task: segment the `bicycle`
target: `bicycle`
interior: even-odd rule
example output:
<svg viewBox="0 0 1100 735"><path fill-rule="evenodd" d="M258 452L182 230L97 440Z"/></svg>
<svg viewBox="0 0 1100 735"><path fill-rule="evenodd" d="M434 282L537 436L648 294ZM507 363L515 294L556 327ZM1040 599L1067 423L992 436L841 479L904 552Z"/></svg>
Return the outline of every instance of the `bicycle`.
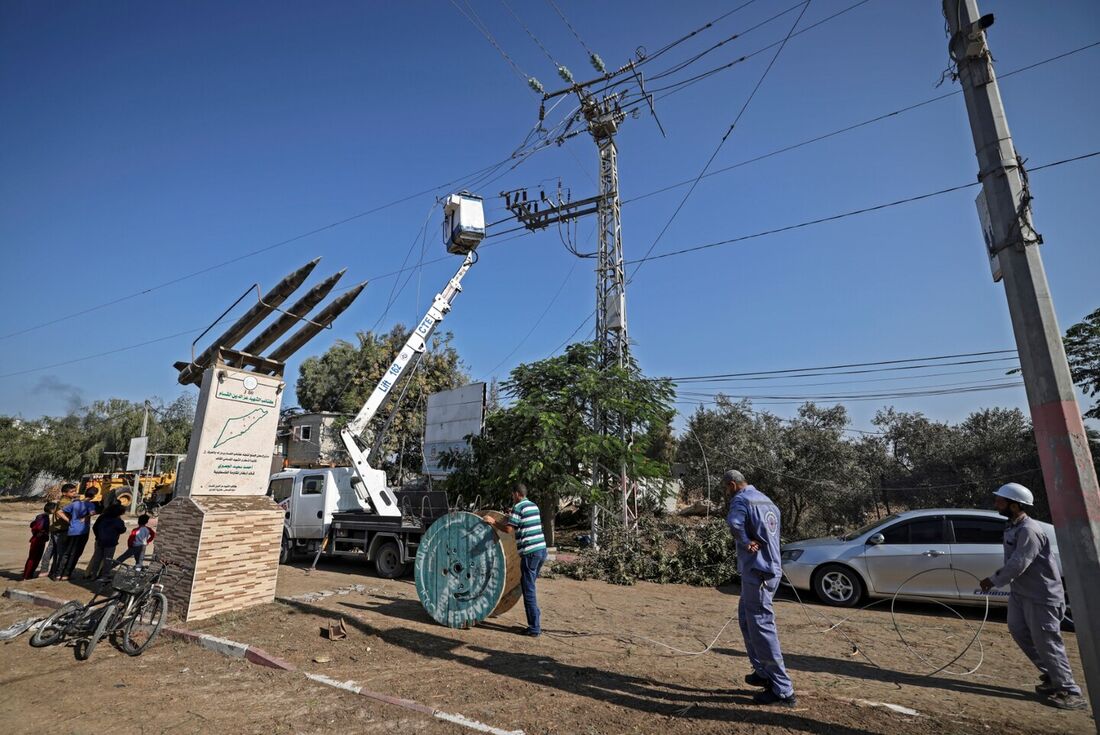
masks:
<svg viewBox="0 0 1100 735"><path fill-rule="evenodd" d="M158 567L153 570L140 570L133 566L121 566L114 571L111 581L112 593L100 598L101 590L95 592L91 601L84 605L76 601L69 601L46 619L31 638L30 645L37 647L43 647L55 644L69 637L79 636L75 652L78 660L87 660L101 639L109 635L123 652L134 657L140 655L159 634L167 615L167 600L160 580L168 564L162 561L152 561Z"/></svg>

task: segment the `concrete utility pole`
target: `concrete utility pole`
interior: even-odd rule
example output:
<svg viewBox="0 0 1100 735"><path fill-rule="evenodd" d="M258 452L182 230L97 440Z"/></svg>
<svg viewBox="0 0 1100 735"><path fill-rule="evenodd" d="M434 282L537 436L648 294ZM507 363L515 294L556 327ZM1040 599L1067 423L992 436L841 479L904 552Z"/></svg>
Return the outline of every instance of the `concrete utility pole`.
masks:
<svg viewBox="0 0 1100 735"><path fill-rule="evenodd" d="M984 32L993 22L993 15L980 16L976 0L944 0L943 7L949 30L949 51L962 85L977 155L982 192L977 203L996 281L1003 278L1044 477L1072 607L1080 651L1094 714L1100 711L1100 628L1095 623L1100 614L1100 491L1038 246L1043 241L1032 225L1027 174L1012 142L993 67L993 61Z"/></svg>

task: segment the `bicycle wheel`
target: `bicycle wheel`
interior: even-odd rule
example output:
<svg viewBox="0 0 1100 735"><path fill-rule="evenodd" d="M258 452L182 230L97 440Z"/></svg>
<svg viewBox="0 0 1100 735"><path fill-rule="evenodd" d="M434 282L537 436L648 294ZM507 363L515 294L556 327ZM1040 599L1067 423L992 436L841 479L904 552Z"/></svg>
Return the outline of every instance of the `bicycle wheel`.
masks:
<svg viewBox="0 0 1100 735"><path fill-rule="evenodd" d="M164 624L167 613L167 600L165 594L158 592L152 592L133 615L124 625L121 646L123 651L129 655L134 656L140 655L152 642L156 638Z"/></svg>
<svg viewBox="0 0 1100 735"><path fill-rule="evenodd" d="M94 632L85 641L78 643L75 653L77 660L87 660L98 643L112 628L119 604L116 600L105 605Z"/></svg>
<svg viewBox="0 0 1100 735"><path fill-rule="evenodd" d="M46 647L58 642L64 635L67 628L77 619L84 607L76 601L69 601L55 611L43 621L30 639L30 645L34 647Z"/></svg>

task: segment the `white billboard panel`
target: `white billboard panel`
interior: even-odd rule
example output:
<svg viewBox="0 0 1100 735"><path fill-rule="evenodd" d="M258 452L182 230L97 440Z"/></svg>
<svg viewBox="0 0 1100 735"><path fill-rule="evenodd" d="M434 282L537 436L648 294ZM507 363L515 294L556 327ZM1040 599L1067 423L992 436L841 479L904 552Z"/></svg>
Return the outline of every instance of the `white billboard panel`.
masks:
<svg viewBox="0 0 1100 735"><path fill-rule="evenodd" d="M424 473L436 478L446 477L450 471L438 465L445 453L468 450L469 444L466 437L470 435L480 435L483 427L485 409L486 383L474 383L452 390L439 392L428 396L425 421L424 458Z"/></svg>

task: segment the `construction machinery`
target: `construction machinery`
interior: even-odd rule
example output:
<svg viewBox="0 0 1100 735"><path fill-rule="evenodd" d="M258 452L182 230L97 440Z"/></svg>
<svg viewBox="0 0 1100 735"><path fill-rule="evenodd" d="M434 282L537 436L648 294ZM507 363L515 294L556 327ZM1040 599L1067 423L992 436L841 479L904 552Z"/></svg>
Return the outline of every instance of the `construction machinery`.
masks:
<svg viewBox="0 0 1100 735"><path fill-rule="evenodd" d="M444 240L449 253L465 256L462 263L420 321L355 417L340 432L340 441L352 464L348 467L310 469L291 468L272 476L268 494L285 509L283 556L284 562L296 552L359 557L374 562L381 577L401 576L415 557L420 538L431 523L448 511L445 493L433 491L394 491L387 487L385 472L370 465L370 447L361 437L374 417L388 404L394 389L425 352L428 341L462 289L460 282L477 259L476 249L485 235L483 203L480 197L464 192L449 196L444 203Z"/></svg>
<svg viewBox="0 0 1100 735"><path fill-rule="evenodd" d="M153 454L148 457L147 467L141 471L139 483L141 490L138 508L152 509L164 504L170 500L174 492L178 465L186 455L176 454ZM89 488L97 491L93 499L107 507L116 502L129 509L133 502L134 472L113 470L82 475L78 486L81 496ZM107 455L117 455L125 457L125 453L108 452Z"/></svg>

